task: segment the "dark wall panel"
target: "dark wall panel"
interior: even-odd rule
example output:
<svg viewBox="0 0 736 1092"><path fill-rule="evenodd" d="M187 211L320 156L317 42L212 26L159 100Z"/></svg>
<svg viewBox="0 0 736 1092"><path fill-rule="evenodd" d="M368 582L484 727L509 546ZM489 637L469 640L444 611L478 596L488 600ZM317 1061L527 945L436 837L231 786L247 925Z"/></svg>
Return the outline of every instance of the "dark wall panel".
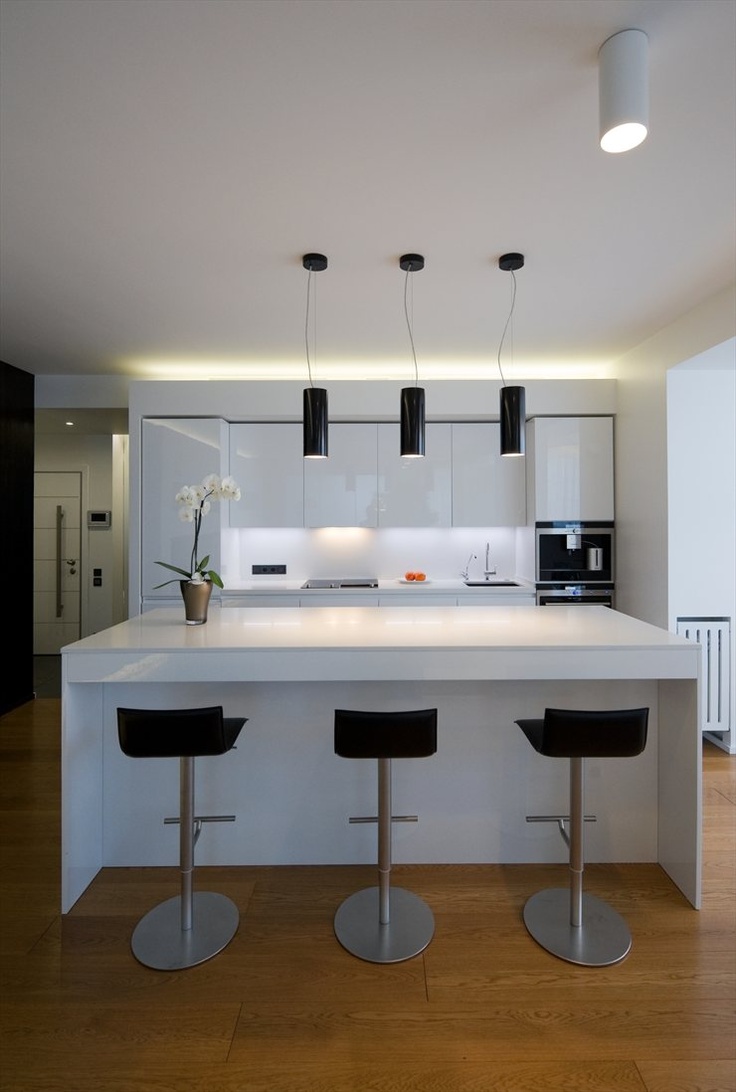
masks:
<svg viewBox="0 0 736 1092"><path fill-rule="evenodd" d="M0 522L2 549L3 591L0 600L0 613L6 638L0 684L0 715L33 698L33 612L34 458L34 376L0 361L0 494L3 512Z"/></svg>

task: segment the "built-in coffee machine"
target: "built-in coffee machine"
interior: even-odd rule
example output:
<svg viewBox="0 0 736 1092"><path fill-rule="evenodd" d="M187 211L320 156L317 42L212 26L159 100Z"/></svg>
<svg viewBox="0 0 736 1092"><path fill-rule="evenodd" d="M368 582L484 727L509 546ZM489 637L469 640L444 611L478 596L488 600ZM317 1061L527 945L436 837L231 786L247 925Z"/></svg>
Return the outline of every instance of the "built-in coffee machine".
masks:
<svg viewBox="0 0 736 1092"><path fill-rule="evenodd" d="M612 584L614 580L614 522L598 522L594 524L582 522L550 521L536 523L536 585L545 584L575 583L587 585Z"/></svg>

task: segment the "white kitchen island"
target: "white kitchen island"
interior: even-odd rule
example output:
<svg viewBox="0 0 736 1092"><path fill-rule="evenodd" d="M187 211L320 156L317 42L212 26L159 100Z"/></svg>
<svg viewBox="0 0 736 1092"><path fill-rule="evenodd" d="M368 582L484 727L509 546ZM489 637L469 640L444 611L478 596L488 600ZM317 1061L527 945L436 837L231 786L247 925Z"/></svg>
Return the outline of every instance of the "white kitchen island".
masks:
<svg viewBox="0 0 736 1092"><path fill-rule="evenodd" d="M212 608L205 626L185 626L182 606L153 610L62 649L62 912L67 912L103 866L174 865L178 858L178 829L161 821L178 813L178 763L171 759L133 760L121 755L115 715L118 706L166 708L221 704L227 714L249 718L235 750L222 757L197 759L196 811L202 814L235 813L236 823L207 824L196 849L197 864L343 864L375 861L375 826L348 825L348 816L375 813L375 763L340 760L333 752L333 709L438 708L438 752L433 758L394 763L394 809L419 815L418 824L399 824L394 835L394 861L456 863L565 861L567 853L554 824L526 824L525 815L567 812L568 761L538 756L513 721L543 715L545 705L580 709L650 707L649 739L644 754L634 759L590 759L586 766L586 811L597 815L597 823L586 824L587 861L659 862L695 908L700 905L701 845L701 738L698 729L699 646L687 640L604 607L338 607Z"/></svg>

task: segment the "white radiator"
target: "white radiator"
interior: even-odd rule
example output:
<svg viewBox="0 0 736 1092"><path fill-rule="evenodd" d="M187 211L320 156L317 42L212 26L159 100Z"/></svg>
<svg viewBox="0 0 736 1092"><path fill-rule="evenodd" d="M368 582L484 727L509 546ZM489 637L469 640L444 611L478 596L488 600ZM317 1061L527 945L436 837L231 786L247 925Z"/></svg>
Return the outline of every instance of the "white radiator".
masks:
<svg viewBox="0 0 736 1092"><path fill-rule="evenodd" d="M731 622L730 618L678 617L677 622L677 633L700 644L702 661L703 713L702 731L727 732L730 728L730 638Z"/></svg>

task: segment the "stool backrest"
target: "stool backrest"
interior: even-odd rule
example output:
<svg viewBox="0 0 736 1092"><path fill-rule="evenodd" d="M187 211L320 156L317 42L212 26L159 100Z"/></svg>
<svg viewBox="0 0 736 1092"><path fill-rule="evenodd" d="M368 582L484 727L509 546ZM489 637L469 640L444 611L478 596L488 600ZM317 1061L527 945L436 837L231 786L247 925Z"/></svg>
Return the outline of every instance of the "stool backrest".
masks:
<svg viewBox="0 0 736 1092"><path fill-rule="evenodd" d="M621 710L587 711L546 708L543 725L540 753L553 757L632 757L641 753L646 746L649 708Z"/></svg>
<svg viewBox="0 0 736 1092"><path fill-rule="evenodd" d="M170 710L117 708L118 734L121 750L130 757L180 757L224 754L233 744L226 734L222 706L191 709L176 709Z"/></svg>
<svg viewBox="0 0 736 1092"><path fill-rule="evenodd" d="M337 709L335 713L334 738L334 748L337 755L347 758L406 758L427 757L437 752L437 709L411 711L389 712L354 711Z"/></svg>

